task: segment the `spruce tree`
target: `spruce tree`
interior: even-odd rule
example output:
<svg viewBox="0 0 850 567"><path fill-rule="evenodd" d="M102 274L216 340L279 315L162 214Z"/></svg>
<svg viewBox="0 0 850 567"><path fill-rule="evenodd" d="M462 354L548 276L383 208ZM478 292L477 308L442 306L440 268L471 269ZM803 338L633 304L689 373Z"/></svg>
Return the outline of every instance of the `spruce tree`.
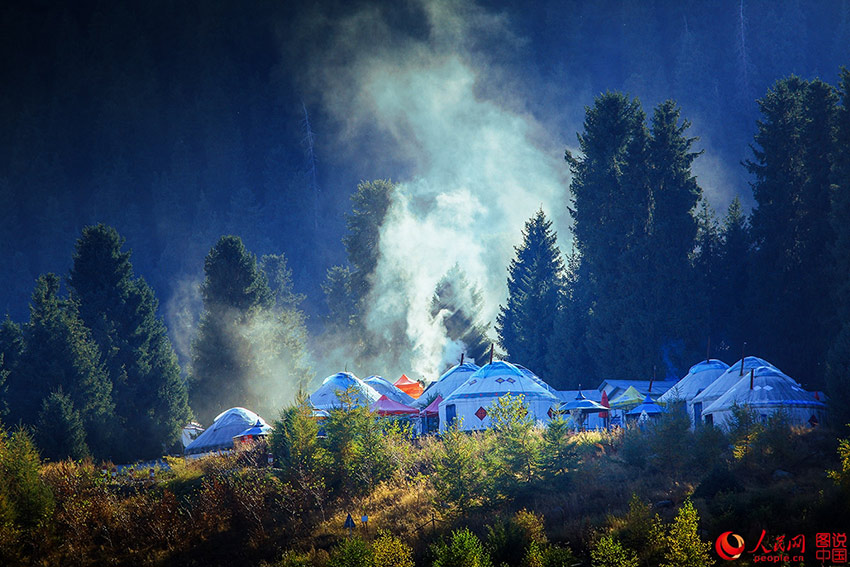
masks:
<svg viewBox="0 0 850 567"><path fill-rule="evenodd" d="M745 342L751 339L751 324L749 320L748 305L750 298L749 266L751 261L751 239L749 231L749 225L740 200L736 197L730 204L723 222L720 235L719 263L715 278L715 282L718 296L717 315L719 333L715 340L719 348L728 348L737 353Z"/></svg>
<svg viewBox="0 0 850 567"><path fill-rule="evenodd" d="M85 441L85 433L81 417L70 398L59 389L51 393L44 399L35 430L35 439L44 458L51 459L55 461L66 459L81 459L89 455L89 451Z"/></svg>
<svg viewBox="0 0 850 567"><path fill-rule="evenodd" d="M500 307L496 327L500 346L507 352L509 360L522 364L544 378L549 376L547 357L549 341L554 331L556 317L564 288L564 263L556 242L557 236L552 228L552 224L541 209L526 222L523 232L523 243L515 249L516 255L508 268L508 294L506 305Z"/></svg>
<svg viewBox="0 0 850 567"><path fill-rule="evenodd" d="M829 261L825 263L835 235L830 224L829 174L833 152L837 99L832 87L820 81L807 82L797 77L791 77L777 82L759 102L762 115L755 138L754 160L746 162L747 169L755 176L753 190L757 205L751 216L754 251L752 281L759 281L751 303L759 310L749 315L761 319L761 332L754 340L756 348L786 372L814 386L823 385L823 364L829 341L835 330L830 292L834 278Z"/></svg>
<svg viewBox="0 0 850 567"><path fill-rule="evenodd" d="M120 448L116 458L128 459L157 457L178 440L181 428L190 418L187 392L164 324L157 314L158 302L151 287L141 278L135 278L130 260L130 252L122 251L124 241L114 228L100 224L84 228L75 248L74 261L68 280L69 287L80 307L80 314L104 356L105 365L112 383L117 419L116 435L120 436Z"/></svg>
<svg viewBox="0 0 850 567"><path fill-rule="evenodd" d="M844 68L841 72L839 87L842 104L837 113L836 150L832 173L833 186L830 221L835 234L835 239L832 249L832 258L835 262L836 282L832 297L836 308L841 329L832 342L828 355L828 364L826 381L830 402L830 408L836 425L850 423L850 363L850 224L848 220L850 216L850 70Z"/></svg>
<svg viewBox="0 0 850 567"><path fill-rule="evenodd" d="M491 342L487 335L489 324L483 323L478 319L484 305L479 288L470 283L459 264L455 264L439 281L431 300L430 313L432 318L440 317L448 340L463 342L466 359L482 364L490 347Z"/></svg>
<svg viewBox="0 0 850 567"><path fill-rule="evenodd" d="M30 320L23 330L24 349L9 385L13 419L29 425L35 425L44 400L54 391L61 388L79 412L86 432L86 441L94 456L102 458L112 455L113 444L114 406L111 395L112 387L100 357L100 351L79 316L76 302L58 297L60 281L57 275L48 274L38 278L32 299Z"/></svg>
<svg viewBox="0 0 850 567"><path fill-rule="evenodd" d="M567 258L563 292L560 299L553 333L548 342L547 363L550 374L547 378L549 384L561 390L578 389L583 379L594 372L594 362L587 349L586 341L588 322L588 287L582 279L582 269L580 259L575 249Z"/></svg>
<svg viewBox="0 0 850 567"><path fill-rule="evenodd" d="M211 423L218 413L232 406L245 406L256 409L265 393L254 388L258 370L257 346L278 340L277 327L254 319L259 315L266 317L273 307L275 300L264 273L258 266L255 257L247 250L238 236L222 236L208 254L205 261L205 279L201 287L204 308L197 335L192 346L192 387L190 392L192 408L203 423Z"/></svg>

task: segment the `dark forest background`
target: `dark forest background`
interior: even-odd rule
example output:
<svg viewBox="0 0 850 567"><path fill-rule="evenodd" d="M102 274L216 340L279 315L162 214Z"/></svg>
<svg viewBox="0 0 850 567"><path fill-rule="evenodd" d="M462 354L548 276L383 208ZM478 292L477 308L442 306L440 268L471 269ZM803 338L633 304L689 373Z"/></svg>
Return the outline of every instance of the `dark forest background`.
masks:
<svg viewBox="0 0 850 567"><path fill-rule="evenodd" d="M182 276L200 274L205 255L221 233L239 234L254 254L286 253L297 289L305 293L308 322L314 329L323 308L320 284L327 268L342 261L343 214L359 179L404 176L404 171L371 171L368 164L335 159L333 133L319 106L300 86L305 71L299 55L308 47L290 43L303 12L299 7L279 2L240 3L216 1L180 3L51 2L5 2L0 10L0 234L0 308L16 320L24 320L36 276L45 272L67 273L74 243L83 226L101 221L117 228L133 251L134 267L153 287L164 306L177 291ZM640 98L646 108L673 97L696 127L692 129L733 172L731 190L751 205L750 178L739 162L749 157L758 112L755 102L775 80L792 73L836 84L839 66L850 60L850 9L847 2L537 2L519 9L495 1L487 9L504 12L524 42L520 51L499 54L539 96L527 100L528 108L570 145L593 96L606 90L622 90ZM417 9L388 6L380 13L405 33L416 34ZM314 184L305 144L305 107L314 137L317 179ZM325 2L320 10L328 16L358 9L346 3ZM723 194L717 208L724 209L732 195ZM322 37L310 48L321 49Z"/></svg>

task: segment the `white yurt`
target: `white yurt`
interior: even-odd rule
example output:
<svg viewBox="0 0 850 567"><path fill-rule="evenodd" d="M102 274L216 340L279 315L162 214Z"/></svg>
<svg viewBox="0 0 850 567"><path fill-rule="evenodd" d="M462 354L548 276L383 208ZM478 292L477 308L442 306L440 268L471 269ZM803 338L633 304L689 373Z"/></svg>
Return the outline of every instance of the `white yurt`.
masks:
<svg viewBox="0 0 850 567"><path fill-rule="evenodd" d="M474 373L481 368L474 363L467 362L453 366L441 375L437 381L431 383L416 401L413 407L423 407L427 406L430 400L434 400L438 395L445 399L453 392L467 381Z"/></svg>
<svg viewBox="0 0 850 567"><path fill-rule="evenodd" d="M479 430L488 428L491 423L487 408L499 398L507 394L517 396L522 395L532 420L543 423L548 422L560 403L560 399L540 385L509 362L497 361L484 366L471 375L469 379L439 404L440 431L442 431L457 418L462 419L461 430Z"/></svg>
<svg viewBox="0 0 850 567"><path fill-rule="evenodd" d="M263 426L267 425L264 419L251 411L240 407L234 407L223 412L216 417L212 425L204 431L187 446L184 451L186 455L198 455L233 449L233 438L259 422Z"/></svg>
<svg viewBox="0 0 850 567"><path fill-rule="evenodd" d="M749 370L764 366L775 368L772 364L758 357L748 356L738 361L728 368L701 392L689 401L687 407L693 423L702 423L705 409L722 396L739 381L744 374L748 374Z"/></svg>
<svg viewBox="0 0 850 567"><path fill-rule="evenodd" d="M384 395L391 400L395 402L410 406L415 402L414 398L401 390L381 376L374 375L364 379L363 382L376 390L380 395Z"/></svg>
<svg viewBox="0 0 850 567"><path fill-rule="evenodd" d="M696 421L692 409L692 400L709 386L728 369L729 365L718 359L707 359L693 365L685 376L671 388L658 398L657 402L663 405L674 403L678 401L686 403L692 424Z"/></svg>
<svg viewBox="0 0 850 567"><path fill-rule="evenodd" d="M517 363L513 363L519 370L532 379L551 393L557 396L557 390L552 387L533 372L527 368Z"/></svg>
<svg viewBox="0 0 850 567"><path fill-rule="evenodd" d="M310 397L310 403L315 409L324 410L329 410L343 407L343 403L338 394L348 391L353 391L351 402L354 407L369 406L382 396L372 387L365 383L350 372L340 372L324 379L321 385Z"/></svg>
<svg viewBox="0 0 850 567"><path fill-rule="evenodd" d="M786 411L793 425L812 426L823 423L826 416L826 404L816 398L814 394L807 391L793 379L771 366L762 366L751 370L739 379L737 383L718 399L704 409L704 413L707 421L711 421L716 426L725 426L732 414L733 405L746 406L757 413L760 419L764 421L772 414L778 411Z"/></svg>

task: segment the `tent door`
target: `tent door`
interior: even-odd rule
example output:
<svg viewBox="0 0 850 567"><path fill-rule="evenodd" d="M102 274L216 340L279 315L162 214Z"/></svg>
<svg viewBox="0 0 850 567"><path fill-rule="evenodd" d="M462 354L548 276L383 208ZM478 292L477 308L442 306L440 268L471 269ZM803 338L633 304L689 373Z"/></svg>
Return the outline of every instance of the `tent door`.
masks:
<svg viewBox="0 0 850 567"><path fill-rule="evenodd" d="M698 402L693 404L693 421L695 425L699 426L702 421L702 406L703 406L702 402Z"/></svg>
<svg viewBox="0 0 850 567"><path fill-rule="evenodd" d="M456 407L454 404L446 405L446 425L451 426L456 418Z"/></svg>

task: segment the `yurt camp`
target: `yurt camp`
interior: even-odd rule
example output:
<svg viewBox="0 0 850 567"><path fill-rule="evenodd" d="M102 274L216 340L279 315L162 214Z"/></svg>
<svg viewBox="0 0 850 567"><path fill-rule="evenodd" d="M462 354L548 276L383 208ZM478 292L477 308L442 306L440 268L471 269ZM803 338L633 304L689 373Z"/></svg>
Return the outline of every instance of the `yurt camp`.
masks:
<svg viewBox="0 0 850 567"><path fill-rule="evenodd" d="M542 423L548 422L560 404L559 398L541 386L511 363L497 360L480 368L462 385L453 392L439 404L440 431L444 431L454 420L459 418L462 430L479 430L488 428L492 422L487 409L499 398L507 394L517 396L521 395L532 419Z"/></svg>

